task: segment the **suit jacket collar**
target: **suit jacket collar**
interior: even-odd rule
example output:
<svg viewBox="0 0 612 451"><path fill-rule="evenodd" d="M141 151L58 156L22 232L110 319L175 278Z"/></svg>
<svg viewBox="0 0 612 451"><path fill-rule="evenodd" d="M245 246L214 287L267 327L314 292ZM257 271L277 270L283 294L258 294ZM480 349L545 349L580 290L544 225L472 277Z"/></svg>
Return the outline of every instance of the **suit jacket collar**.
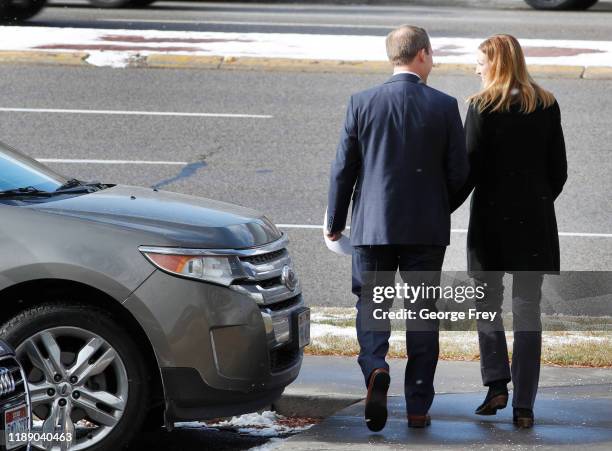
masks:
<svg viewBox="0 0 612 451"><path fill-rule="evenodd" d="M401 73L394 75L384 83L391 83L400 81L404 81L416 83L423 83L422 79L416 75L407 73Z"/></svg>

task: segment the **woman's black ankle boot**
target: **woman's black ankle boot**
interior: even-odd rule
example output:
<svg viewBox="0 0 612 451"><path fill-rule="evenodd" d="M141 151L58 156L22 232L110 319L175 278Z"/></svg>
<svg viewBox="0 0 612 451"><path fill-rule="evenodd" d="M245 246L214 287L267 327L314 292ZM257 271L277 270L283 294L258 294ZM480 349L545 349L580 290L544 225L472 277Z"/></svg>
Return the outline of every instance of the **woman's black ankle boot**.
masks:
<svg viewBox="0 0 612 451"><path fill-rule="evenodd" d="M489 384L489 389L486 397L484 401L475 411L476 414L481 415L495 415L499 409L503 409L507 406L508 398L507 382L503 381L495 381Z"/></svg>

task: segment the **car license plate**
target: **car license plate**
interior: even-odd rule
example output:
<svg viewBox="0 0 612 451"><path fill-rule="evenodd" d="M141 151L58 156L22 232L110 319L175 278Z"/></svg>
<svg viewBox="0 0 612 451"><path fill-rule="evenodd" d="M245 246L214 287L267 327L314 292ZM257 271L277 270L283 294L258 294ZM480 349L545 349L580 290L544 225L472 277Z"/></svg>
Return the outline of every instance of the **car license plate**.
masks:
<svg viewBox="0 0 612 451"><path fill-rule="evenodd" d="M306 309L297 315L299 343L299 348L302 348L306 346L310 343L310 310Z"/></svg>
<svg viewBox="0 0 612 451"><path fill-rule="evenodd" d="M29 418L26 405L22 405L6 411L4 415L5 425L5 433L6 449L9 450L25 445L28 440L17 440L18 438L27 437L27 433L29 432Z"/></svg>

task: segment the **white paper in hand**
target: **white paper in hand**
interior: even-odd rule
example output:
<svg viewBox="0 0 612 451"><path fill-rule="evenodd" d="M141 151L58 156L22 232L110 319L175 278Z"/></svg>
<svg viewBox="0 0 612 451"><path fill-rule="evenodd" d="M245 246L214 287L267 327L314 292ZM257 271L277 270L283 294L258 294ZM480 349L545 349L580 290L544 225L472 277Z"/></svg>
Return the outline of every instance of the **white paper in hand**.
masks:
<svg viewBox="0 0 612 451"><path fill-rule="evenodd" d="M327 236L327 210L326 208L324 219L323 234L325 243L329 250L340 255L352 255L353 248L350 242L350 239L343 234L341 236L339 240L335 241L331 241Z"/></svg>

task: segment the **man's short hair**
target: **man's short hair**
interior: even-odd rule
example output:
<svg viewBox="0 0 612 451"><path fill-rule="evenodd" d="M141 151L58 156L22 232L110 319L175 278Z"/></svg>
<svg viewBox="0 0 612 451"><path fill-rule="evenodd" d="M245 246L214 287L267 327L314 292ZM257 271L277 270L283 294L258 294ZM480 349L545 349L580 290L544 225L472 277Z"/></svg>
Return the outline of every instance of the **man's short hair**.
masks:
<svg viewBox="0 0 612 451"><path fill-rule="evenodd" d="M402 25L389 33L386 38L386 49L389 61L395 66L404 65L411 63L421 49L425 49L428 54L431 49L429 37L425 29L419 27L408 25Z"/></svg>

